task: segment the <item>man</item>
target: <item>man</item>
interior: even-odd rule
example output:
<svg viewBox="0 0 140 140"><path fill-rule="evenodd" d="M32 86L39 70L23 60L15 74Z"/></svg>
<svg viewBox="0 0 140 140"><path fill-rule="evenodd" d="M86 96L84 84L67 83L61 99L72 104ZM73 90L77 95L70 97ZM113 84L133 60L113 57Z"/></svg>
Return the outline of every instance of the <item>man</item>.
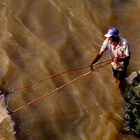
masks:
<svg viewBox="0 0 140 140"><path fill-rule="evenodd" d="M107 34L104 35L106 38L103 43L101 48L97 55L92 62L90 66L91 70L93 70L93 64L95 64L101 57L106 50L108 51L111 62L113 72L113 76L115 77L117 83L120 90L122 91L124 87L124 78L126 77L126 73L129 62L130 56L130 52L127 40L121 37L119 37L119 31L118 29L113 27L108 30Z"/></svg>

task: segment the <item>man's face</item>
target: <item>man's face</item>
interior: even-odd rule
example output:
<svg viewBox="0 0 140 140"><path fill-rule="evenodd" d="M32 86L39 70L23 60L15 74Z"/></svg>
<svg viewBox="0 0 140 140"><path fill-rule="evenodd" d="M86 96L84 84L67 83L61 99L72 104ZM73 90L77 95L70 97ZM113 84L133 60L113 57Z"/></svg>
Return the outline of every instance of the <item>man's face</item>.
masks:
<svg viewBox="0 0 140 140"><path fill-rule="evenodd" d="M110 41L115 43L119 43L119 36L111 36L113 37L109 37L109 39Z"/></svg>

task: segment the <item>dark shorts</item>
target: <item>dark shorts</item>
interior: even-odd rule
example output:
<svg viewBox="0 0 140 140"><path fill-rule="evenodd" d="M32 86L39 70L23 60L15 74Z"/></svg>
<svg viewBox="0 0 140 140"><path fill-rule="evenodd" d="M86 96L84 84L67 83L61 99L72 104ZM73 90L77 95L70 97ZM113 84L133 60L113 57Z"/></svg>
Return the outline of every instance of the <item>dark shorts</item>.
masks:
<svg viewBox="0 0 140 140"><path fill-rule="evenodd" d="M126 70L120 71L116 70L112 67L113 72L113 76L117 79L121 81L125 79L124 78L126 77Z"/></svg>
<svg viewBox="0 0 140 140"><path fill-rule="evenodd" d="M122 62L124 62L124 70L122 71L115 70L112 66L113 73L113 76L118 79L118 80L123 81L127 75L127 68L129 64L129 62L130 56L129 58Z"/></svg>

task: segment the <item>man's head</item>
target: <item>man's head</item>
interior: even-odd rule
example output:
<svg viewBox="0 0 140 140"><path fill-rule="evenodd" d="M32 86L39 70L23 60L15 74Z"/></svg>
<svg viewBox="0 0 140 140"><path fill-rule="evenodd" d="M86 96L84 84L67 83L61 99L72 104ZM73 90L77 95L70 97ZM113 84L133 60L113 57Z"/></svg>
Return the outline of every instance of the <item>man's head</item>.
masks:
<svg viewBox="0 0 140 140"><path fill-rule="evenodd" d="M110 41L118 43L119 41L119 30L117 28L113 27L109 29L107 33L108 34L103 35L108 38L109 38Z"/></svg>
<svg viewBox="0 0 140 140"><path fill-rule="evenodd" d="M119 32L119 30L117 28L113 27L108 30L108 31L104 36L108 38L115 36L118 36Z"/></svg>

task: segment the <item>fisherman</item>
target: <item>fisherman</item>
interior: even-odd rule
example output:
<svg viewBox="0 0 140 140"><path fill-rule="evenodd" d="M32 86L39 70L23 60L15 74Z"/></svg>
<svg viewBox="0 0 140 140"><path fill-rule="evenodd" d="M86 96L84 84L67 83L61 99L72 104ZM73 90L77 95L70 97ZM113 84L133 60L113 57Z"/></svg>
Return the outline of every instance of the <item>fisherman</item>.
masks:
<svg viewBox="0 0 140 140"><path fill-rule="evenodd" d="M93 64L94 64L101 58L103 54L106 50L108 51L111 62L113 73L113 75L116 80L116 82L121 93L123 93L122 92L124 88L124 79L126 76L126 74L127 68L129 64L130 54L130 50L128 45L128 41L125 39L121 37L119 37L119 30L117 28L113 27L109 29L108 32L104 35L106 38L103 43L99 52L98 52L96 56L93 60L90 66L91 72L93 69Z"/></svg>

